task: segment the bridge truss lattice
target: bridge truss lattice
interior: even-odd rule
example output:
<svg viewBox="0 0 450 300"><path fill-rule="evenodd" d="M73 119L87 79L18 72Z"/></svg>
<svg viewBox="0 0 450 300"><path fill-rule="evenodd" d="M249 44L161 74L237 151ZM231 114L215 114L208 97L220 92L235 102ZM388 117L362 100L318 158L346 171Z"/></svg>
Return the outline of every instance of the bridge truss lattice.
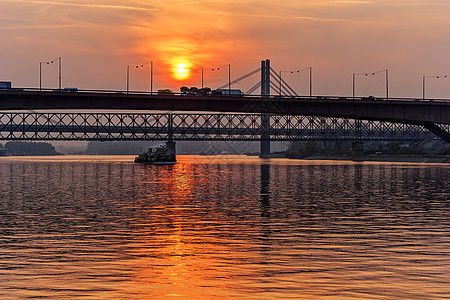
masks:
<svg viewBox="0 0 450 300"><path fill-rule="evenodd" d="M55 140L73 141L77 140L146 141L168 140L170 136L176 141L260 141L262 135L268 135L272 141L325 140L376 140L385 141L402 140L415 141L437 137L421 126L395 123L372 121L361 121L349 119L292 115L269 115L269 126L262 124L262 114L211 114L155 113L65 113L9 112L0 114L0 140ZM450 125L441 125L444 130L450 133Z"/></svg>

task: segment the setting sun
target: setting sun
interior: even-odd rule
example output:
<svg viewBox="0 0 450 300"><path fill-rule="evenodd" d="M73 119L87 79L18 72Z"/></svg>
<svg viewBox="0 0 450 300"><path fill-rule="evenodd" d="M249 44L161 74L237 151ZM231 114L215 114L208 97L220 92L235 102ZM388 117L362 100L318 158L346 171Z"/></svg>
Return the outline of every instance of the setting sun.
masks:
<svg viewBox="0 0 450 300"><path fill-rule="evenodd" d="M175 68L174 71L174 77L179 80L182 80L187 78L189 74L188 64L186 63L178 63Z"/></svg>

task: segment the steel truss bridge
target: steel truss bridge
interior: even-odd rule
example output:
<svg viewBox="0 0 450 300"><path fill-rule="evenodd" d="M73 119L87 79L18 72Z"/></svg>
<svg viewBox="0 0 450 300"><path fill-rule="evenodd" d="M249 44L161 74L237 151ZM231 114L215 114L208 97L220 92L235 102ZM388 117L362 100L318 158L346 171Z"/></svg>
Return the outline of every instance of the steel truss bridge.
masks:
<svg viewBox="0 0 450 300"><path fill-rule="evenodd" d="M294 115L234 114L213 114L199 113L195 114L175 113L54 113L26 112L16 112L0 113L0 140L31 140L76 141L88 140L109 141L155 141L159 140L190 141L261 141L262 137L274 141L319 140L368 140L391 141L395 140L416 141L437 137L422 126L398 123L375 121L366 121L329 117L322 117ZM450 132L450 125L439 125L445 132Z"/></svg>
<svg viewBox="0 0 450 300"><path fill-rule="evenodd" d="M301 97L270 67L270 60L261 61L261 67L228 83L228 89L233 84L259 73L262 78L243 96L221 95L161 94L114 91L83 91L15 89L0 90L0 110L7 111L0 114L0 140L96 140L127 141L134 140L145 141L166 140L184 141L219 140L261 141L261 155L270 154L270 141L321 140L349 140L358 142L364 140L401 140L416 141L438 137L450 143L450 100L388 98L388 92L385 98L363 97L330 97L312 96L311 73L309 97ZM125 113L130 111L190 111L193 113ZM92 111L88 113L60 112L65 109ZM56 113L40 113L33 110L50 110ZM260 95L250 96L258 88L262 89ZM278 92L276 96L271 94L271 89ZM110 110L99 114L98 110ZM114 110L121 113L110 113Z"/></svg>

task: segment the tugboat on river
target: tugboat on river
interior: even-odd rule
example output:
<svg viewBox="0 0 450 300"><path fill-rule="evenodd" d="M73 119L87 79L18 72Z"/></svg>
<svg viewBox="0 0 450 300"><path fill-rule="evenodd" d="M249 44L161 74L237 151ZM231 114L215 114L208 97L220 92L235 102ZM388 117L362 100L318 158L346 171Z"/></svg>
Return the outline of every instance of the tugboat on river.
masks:
<svg viewBox="0 0 450 300"><path fill-rule="evenodd" d="M165 145L163 144L156 146L149 147L147 151L140 155L135 157L134 163L138 163L159 164L176 164L176 159L175 142L166 142Z"/></svg>

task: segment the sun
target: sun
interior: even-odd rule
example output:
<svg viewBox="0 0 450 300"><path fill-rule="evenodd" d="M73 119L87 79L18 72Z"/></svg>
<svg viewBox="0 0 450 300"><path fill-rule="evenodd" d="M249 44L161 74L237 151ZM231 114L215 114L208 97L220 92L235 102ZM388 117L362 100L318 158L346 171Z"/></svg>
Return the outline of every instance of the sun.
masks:
<svg viewBox="0 0 450 300"><path fill-rule="evenodd" d="M189 76L189 68L187 63L178 63L175 65L174 72L174 77L179 80L187 79Z"/></svg>

